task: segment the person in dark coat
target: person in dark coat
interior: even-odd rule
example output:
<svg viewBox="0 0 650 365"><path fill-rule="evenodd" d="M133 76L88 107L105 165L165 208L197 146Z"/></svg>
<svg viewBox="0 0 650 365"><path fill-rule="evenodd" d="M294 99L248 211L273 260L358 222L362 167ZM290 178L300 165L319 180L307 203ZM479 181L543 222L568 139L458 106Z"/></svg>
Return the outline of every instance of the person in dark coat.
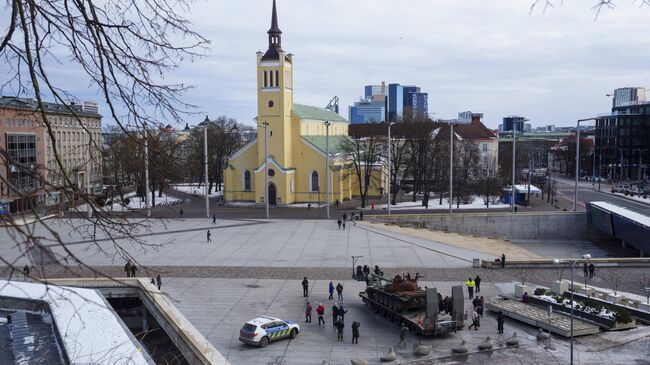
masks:
<svg viewBox="0 0 650 365"><path fill-rule="evenodd" d="M180 217L183 218L183 216L184 212L182 208L181 208L179 212L180 213Z"/></svg>
<svg viewBox="0 0 650 365"><path fill-rule="evenodd" d="M355 320L352 324L352 341L353 345L354 343L358 344L359 332L360 322Z"/></svg>
<svg viewBox="0 0 650 365"><path fill-rule="evenodd" d="M588 270L589 266L587 262L584 262L583 265L583 274L586 279L588 276Z"/></svg>
<svg viewBox="0 0 650 365"><path fill-rule="evenodd" d="M130 261L129 261L125 264L124 268L124 272L125 272L127 277L130 277L131 275L131 267L132 265Z"/></svg>
<svg viewBox="0 0 650 365"><path fill-rule="evenodd" d="M342 225L342 229L345 230L346 228L346 220L343 220Z"/></svg>
<svg viewBox="0 0 650 365"><path fill-rule="evenodd" d="M344 317L347 312L348 311L344 308L342 303L340 303L338 309L338 315L341 320L344 321Z"/></svg>
<svg viewBox="0 0 650 365"><path fill-rule="evenodd" d="M159 291L161 288L162 282L160 274L157 274L156 279L156 284Z"/></svg>
<svg viewBox="0 0 650 365"><path fill-rule="evenodd" d="M335 322L335 326L337 330L337 340L342 341L343 339L343 330L345 325L344 324L343 320L340 319L340 318Z"/></svg>
<svg viewBox="0 0 650 365"><path fill-rule="evenodd" d="M212 220L212 224L216 224L216 213L213 213Z"/></svg>
<svg viewBox="0 0 650 365"><path fill-rule="evenodd" d="M211 242L211 233L209 229L207 232L207 242Z"/></svg>
<svg viewBox="0 0 650 365"><path fill-rule="evenodd" d="M132 264L131 267L131 277L136 277L136 273L138 269L136 265L134 264Z"/></svg>
<svg viewBox="0 0 650 365"><path fill-rule="evenodd" d="M475 283L475 291L476 293L480 292L480 285L482 280L479 275L477 275L474 281Z"/></svg>
<svg viewBox="0 0 650 365"><path fill-rule="evenodd" d="M306 320L305 322L307 323L311 323L312 315L312 306L308 301L307 303L306 310L305 312Z"/></svg>
<svg viewBox="0 0 650 365"><path fill-rule="evenodd" d="M502 268L505 268L506 259L506 255L503 253L502 252L501 259L501 264Z"/></svg>
<svg viewBox="0 0 650 365"><path fill-rule="evenodd" d="M338 228L340 231L342 224L342 222L340 218L337 222L338 224Z"/></svg>
<svg viewBox="0 0 650 365"><path fill-rule="evenodd" d="M592 263L590 263L588 267L589 277L591 279L593 278L595 270L595 265Z"/></svg>
<svg viewBox="0 0 650 365"><path fill-rule="evenodd" d="M335 289L334 285L332 281L330 281L329 284L329 300L333 300L333 296L334 290Z"/></svg>
<svg viewBox="0 0 650 365"><path fill-rule="evenodd" d="M23 268L23 272L24 278L26 281L29 276L30 274L30 267L27 265L26 264Z"/></svg>
<svg viewBox="0 0 650 365"><path fill-rule="evenodd" d="M343 287L341 283L338 283L336 287L336 290L338 295L338 299L339 301L343 301L342 290L343 292Z"/></svg>
<svg viewBox="0 0 650 365"><path fill-rule="evenodd" d="M336 322L339 316L339 308L337 304L335 303L332 308L332 313L333 325L336 325Z"/></svg>
<svg viewBox="0 0 650 365"><path fill-rule="evenodd" d="M307 279L305 276L302 282L303 293L303 297L308 297L308 288L309 284Z"/></svg>
<svg viewBox="0 0 650 365"><path fill-rule="evenodd" d="M497 316L497 325L498 333L501 334L503 333L504 329L504 325L505 317L502 312L499 312Z"/></svg>
<svg viewBox="0 0 650 365"><path fill-rule="evenodd" d="M344 222L347 220L347 214L343 214L342 218Z"/></svg>

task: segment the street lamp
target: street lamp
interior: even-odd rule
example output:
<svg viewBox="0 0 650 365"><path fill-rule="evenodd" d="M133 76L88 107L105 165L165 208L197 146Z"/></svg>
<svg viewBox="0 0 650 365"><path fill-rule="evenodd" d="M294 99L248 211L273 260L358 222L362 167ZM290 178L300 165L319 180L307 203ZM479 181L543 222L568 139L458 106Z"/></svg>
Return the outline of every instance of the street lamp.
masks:
<svg viewBox="0 0 650 365"><path fill-rule="evenodd" d="M207 133L208 125L210 121L207 115L204 121L204 173L205 177L204 186L205 199L206 217L210 218L209 208L208 185L208 154Z"/></svg>
<svg viewBox="0 0 650 365"><path fill-rule="evenodd" d="M581 119L577 121L576 140L576 171L575 175L574 194L573 210L577 212L578 192L578 187L579 171L580 161L579 157L580 149L580 123L587 121L597 120L597 118L587 118L585 119Z"/></svg>
<svg viewBox="0 0 650 365"><path fill-rule="evenodd" d="M571 293L570 302L571 300L570 319L570 364L573 365L573 355L574 343L573 338L574 320L573 322L574 316L574 268L576 263L580 261L587 261L591 259L591 254L583 254L582 258L570 260L566 260L554 259L553 262L556 266L562 263L570 263L571 272L570 270L571 287L570 289Z"/></svg>
<svg viewBox="0 0 650 365"><path fill-rule="evenodd" d="M267 220L270 216L269 209L268 190L269 186L268 177L268 129L269 123L265 120L260 126L258 123L258 127L264 128L265 132L265 140L264 147L265 157L264 161L265 171L265 176L264 185L265 183L264 191L265 211ZM254 119L257 121L257 118Z"/></svg>
<svg viewBox="0 0 650 365"><path fill-rule="evenodd" d="M145 175L145 184L144 188L146 207L146 213L147 217L151 217L151 202L149 192L149 158L148 137L147 126L145 122L144 127L144 153Z"/></svg>
<svg viewBox="0 0 650 365"><path fill-rule="evenodd" d="M517 123L513 120L512 127L512 145L513 143L512 150L512 171L511 194L511 205L512 213L514 213L516 208L515 201L515 179L516 157L516 127ZM522 124L523 127L523 121Z"/></svg>
<svg viewBox="0 0 650 365"><path fill-rule="evenodd" d="M329 165L330 167L329 142L329 128L332 122L328 121L325 121L324 124L326 127L326 164L325 168L326 182L326 215L327 219L330 219L330 170Z"/></svg>
<svg viewBox="0 0 650 365"><path fill-rule="evenodd" d="M388 206L387 204L388 209L387 212L389 216L391 213L391 158L391 126L395 124L395 122L389 122L387 123L388 127L388 159L387 163L388 169L388 181L387 188Z"/></svg>

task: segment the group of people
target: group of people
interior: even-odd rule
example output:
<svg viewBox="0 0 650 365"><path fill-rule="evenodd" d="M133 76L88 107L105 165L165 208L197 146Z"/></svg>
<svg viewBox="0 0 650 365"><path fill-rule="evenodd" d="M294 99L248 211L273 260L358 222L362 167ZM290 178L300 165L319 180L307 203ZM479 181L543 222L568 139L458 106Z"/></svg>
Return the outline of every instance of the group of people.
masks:
<svg viewBox="0 0 650 365"><path fill-rule="evenodd" d="M480 291L480 287L482 279L481 279L479 275L478 275L473 279L470 277L465 283L467 287L469 296L469 300L474 298L474 292L479 293Z"/></svg>
<svg viewBox="0 0 650 365"><path fill-rule="evenodd" d="M129 261L125 264L124 268L124 272L125 272L127 277L136 277L136 273L138 269L137 266Z"/></svg>
<svg viewBox="0 0 650 365"><path fill-rule="evenodd" d="M328 286L329 296L329 300L334 300L334 291L337 291L338 302L335 302L332 307L332 323L337 332L337 340L343 341L343 336L345 324L345 315L348 311L343 304L343 286L340 282L335 286L331 280ZM352 343L358 343L360 322L355 320L353 321L351 326L352 330ZM325 322L324 318L325 312L325 308L321 302L316 308L316 312L318 317L318 326L322 325L325 326ZM306 304L305 315L306 323L312 323L312 317L313 307L309 301ZM304 276L302 283L303 297L309 297L309 280Z"/></svg>
<svg viewBox="0 0 650 365"><path fill-rule="evenodd" d="M353 222L353 224L355 220L363 220L363 210L358 213L351 212L349 216L345 213L342 216L342 218L337 220L338 228L339 229L343 229L344 231L346 227L346 223L348 220Z"/></svg>

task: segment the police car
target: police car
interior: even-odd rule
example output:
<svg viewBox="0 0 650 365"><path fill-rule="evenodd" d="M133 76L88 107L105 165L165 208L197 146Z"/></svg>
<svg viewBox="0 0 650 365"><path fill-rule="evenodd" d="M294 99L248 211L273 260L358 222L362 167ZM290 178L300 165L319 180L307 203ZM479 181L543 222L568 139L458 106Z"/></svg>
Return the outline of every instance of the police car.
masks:
<svg viewBox="0 0 650 365"><path fill-rule="evenodd" d="M277 340L285 338L295 338L300 331L299 325L296 322L267 316L261 316L247 322L240 331L239 340L245 343L258 346L265 347L271 342Z"/></svg>

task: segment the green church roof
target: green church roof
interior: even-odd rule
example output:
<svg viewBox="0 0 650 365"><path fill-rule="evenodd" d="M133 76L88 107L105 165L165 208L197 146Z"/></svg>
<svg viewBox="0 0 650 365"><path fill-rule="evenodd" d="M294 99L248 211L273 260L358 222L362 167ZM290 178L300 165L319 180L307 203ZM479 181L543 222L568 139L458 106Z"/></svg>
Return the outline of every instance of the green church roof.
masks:
<svg viewBox="0 0 650 365"><path fill-rule="evenodd" d="M294 104L293 108L293 112L302 119L311 120L318 120L336 122L348 122L345 118L338 114L327 109L323 108L316 107L298 104Z"/></svg>
<svg viewBox="0 0 650 365"><path fill-rule="evenodd" d="M349 136L344 135L342 136L329 136L329 150L330 156L340 154L345 152L343 145L345 141L350 140ZM325 153L326 149L326 136L301 136L306 140L324 153Z"/></svg>

